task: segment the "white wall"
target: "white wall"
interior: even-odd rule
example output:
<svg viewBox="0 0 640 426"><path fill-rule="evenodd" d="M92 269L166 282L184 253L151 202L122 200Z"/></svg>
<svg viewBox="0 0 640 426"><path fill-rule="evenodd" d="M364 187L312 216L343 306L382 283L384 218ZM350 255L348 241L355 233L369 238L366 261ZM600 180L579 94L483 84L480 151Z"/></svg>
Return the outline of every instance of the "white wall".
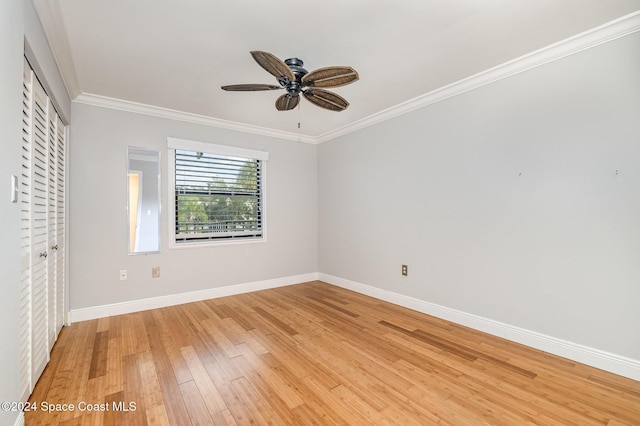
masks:
<svg viewBox="0 0 640 426"><path fill-rule="evenodd" d="M9 194L11 174L20 176L21 126L23 43L22 0L17 0L4 1L0 11L0 105L0 141L2 152L0 156L0 221L4 228L3 236L0 240L0 257L2 265L0 284L0 357L0 401L16 401L19 397L19 342L18 338L20 263L20 213L18 205L10 202ZM12 424L19 413L0 411L0 424Z"/></svg>
<svg viewBox="0 0 640 426"><path fill-rule="evenodd" d="M69 190L70 234L70 306L72 310L267 280L289 277L317 272L317 179L316 146L275 139L77 103L73 103L71 137ZM167 147L167 137L171 137L269 151L270 155L267 167L266 208L267 243L251 243L187 249L168 249ZM127 256L126 226L127 146L161 149L162 211L162 237L160 254ZM161 266L161 278L151 279L152 266ZM120 269L128 269L128 281L119 281Z"/></svg>
<svg viewBox="0 0 640 426"><path fill-rule="evenodd" d="M319 270L323 273L630 358L640 361L640 306L640 76L640 34L636 33L320 145L318 149L319 184ZM400 265L409 265L409 277L401 277Z"/></svg>
<svg viewBox="0 0 640 426"><path fill-rule="evenodd" d="M0 240L0 256L2 267L0 283L0 352L0 401L16 401L20 398L19 379L19 344L18 337L20 265L20 216L19 203L14 204L10 202L9 192L11 175L20 176L21 166L21 127L23 58L25 54L25 42L31 47L28 53L39 77L50 90L50 96L56 97L58 106L69 115L70 103L51 53L30 0L4 0L0 9L0 116L0 142L2 149L0 160L0 222L4 227L3 236ZM18 412L0 411L0 424L13 424L18 417Z"/></svg>

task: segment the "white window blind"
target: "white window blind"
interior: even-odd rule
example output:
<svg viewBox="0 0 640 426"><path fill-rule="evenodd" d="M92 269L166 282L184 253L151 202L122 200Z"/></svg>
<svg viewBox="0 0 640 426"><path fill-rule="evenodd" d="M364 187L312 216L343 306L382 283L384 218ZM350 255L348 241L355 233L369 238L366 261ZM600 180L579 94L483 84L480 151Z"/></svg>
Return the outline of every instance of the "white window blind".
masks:
<svg viewBox="0 0 640 426"><path fill-rule="evenodd" d="M170 154L173 160L173 175L174 223L173 234L175 244L252 239L259 239L263 237L264 227L264 160L255 157L267 158L261 151L254 154L249 150L203 144L195 144L192 149L186 149L175 147ZM177 144L184 147L189 144Z"/></svg>

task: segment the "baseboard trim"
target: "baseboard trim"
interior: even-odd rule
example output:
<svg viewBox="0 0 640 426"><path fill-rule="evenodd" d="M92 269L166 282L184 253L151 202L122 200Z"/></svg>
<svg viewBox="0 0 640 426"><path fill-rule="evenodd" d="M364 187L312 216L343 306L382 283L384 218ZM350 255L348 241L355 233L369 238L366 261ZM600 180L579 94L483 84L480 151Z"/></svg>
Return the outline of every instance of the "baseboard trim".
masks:
<svg viewBox="0 0 640 426"><path fill-rule="evenodd" d="M635 380L640 381L640 361L582 345L500 322L403 295L327 274L319 273L318 279L333 285L350 290L449 321L537 349L622 376Z"/></svg>
<svg viewBox="0 0 640 426"><path fill-rule="evenodd" d="M291 285L311 281L318 280L433 316L534 348L619 375L640 381L640 361L582 345L461 311L418 299L327 274L318 272L227 286L196 291L72 310L68 313L69 323L89 320L171 306L187 303ZM18 417L16 425L23 424Z"/></svg>
<svg viewBox="0 0 640 426"><path fill-rule="evenodd" d="M68 315L69 323L89 320L136 312L193 302L251 292L317 280L318 272L299 275L226 286L190 292L143 299L71 310Z"/></svg>

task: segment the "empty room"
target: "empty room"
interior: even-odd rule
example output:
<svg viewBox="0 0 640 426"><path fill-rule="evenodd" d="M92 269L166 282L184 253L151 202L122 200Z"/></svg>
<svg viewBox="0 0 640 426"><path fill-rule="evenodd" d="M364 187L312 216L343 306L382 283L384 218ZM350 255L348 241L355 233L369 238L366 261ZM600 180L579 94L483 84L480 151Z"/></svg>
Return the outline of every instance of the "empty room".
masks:
<svg viewBox="0 0 640 426"><path fill-rule="evenodd" d="M433 425L640 425L640 0L398 0L292 1L4 0L0 12L0 178L2 279L0 283L0 425Z"/></svg>

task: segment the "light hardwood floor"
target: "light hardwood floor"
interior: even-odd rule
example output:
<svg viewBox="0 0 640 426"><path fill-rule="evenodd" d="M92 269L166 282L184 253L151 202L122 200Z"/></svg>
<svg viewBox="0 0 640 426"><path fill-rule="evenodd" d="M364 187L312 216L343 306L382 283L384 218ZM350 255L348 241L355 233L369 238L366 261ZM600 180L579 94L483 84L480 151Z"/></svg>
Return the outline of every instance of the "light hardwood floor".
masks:
<svg viewBox="0 0 640 426"><path fill-rule="evenodd" d="M49 363L30 400L38 410L25 413L26 425L223 425L227 424L322 425L372 425L489 424L520 425L525 424L640 425L640 383L321 282L313 282L73 324L63 329ZM61 406L49 413L43 412L43 404L74 404L73 411ZM83 402L100 411L87 411Z"/></svg>

